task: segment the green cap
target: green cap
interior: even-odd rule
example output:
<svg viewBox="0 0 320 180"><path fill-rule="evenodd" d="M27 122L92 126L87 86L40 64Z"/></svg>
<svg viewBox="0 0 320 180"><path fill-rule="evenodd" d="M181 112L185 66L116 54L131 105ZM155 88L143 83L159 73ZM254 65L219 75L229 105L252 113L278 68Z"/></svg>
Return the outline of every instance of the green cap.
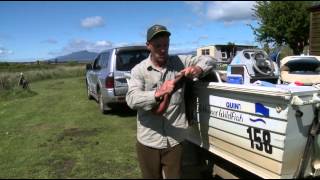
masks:
<svg viewBox="0 0 320 180"><path fill-rule="evenodd" d="M169 36L172 34L169 32L165 26L159 25L154 25L150 27L147 32L147 41L149 41L156 35L160 33L164 33L168 35Z"/></svg>

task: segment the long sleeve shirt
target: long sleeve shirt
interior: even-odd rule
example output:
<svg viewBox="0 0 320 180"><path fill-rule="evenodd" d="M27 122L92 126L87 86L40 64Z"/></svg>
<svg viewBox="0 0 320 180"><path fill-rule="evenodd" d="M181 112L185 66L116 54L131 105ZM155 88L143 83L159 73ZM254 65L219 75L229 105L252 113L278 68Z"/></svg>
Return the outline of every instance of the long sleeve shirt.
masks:
<svg viewBox="0 0 320 180"><path fill-rule="evenodd" d="M169 56L169 57L164 68L160 69L154 66L150 58L150 56L134 67L131 72L131 77L128 81L128 91L126 97L127 104L133 109L137 109L137 139L140 143L150 147L160 149L167 148L168 146L172 147L184 140L188 124L186 119L184 95L185 85L183 84L172 94L169 105L165 112L161 115L156 115L151 110L159 104L155 98L155 91L161 86L164 81L174 79L175 77L180 71L189 66L196 65L200 67L203 71L203 73L207 73L214 65L214 59L209 56L203 56L197 57L189 55L180 55L178 56Z"/></svg>

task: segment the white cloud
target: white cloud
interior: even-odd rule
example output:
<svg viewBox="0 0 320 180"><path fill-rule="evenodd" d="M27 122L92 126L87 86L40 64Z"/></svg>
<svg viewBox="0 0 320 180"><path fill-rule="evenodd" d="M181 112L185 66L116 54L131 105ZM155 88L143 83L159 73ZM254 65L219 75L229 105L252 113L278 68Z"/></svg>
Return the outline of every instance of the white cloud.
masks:
<svg viewBox="0 0 320 180"><path fill-rule="evenodd" d="M102 41L98 41L94 44L97 46L110 46L111 45L110 42L104 40Z"/></svg>
<svg viewBox="0 0 320 180"><path fill-rule="evenodd" d="M127 46L131 44L125 42L121 42L116 44L115 43L115 47L122 46Z"/></svg>
<svg viewBox="0 0 320 180"><path fill-rule="evenodd" d="M184 2L191 7L192 12L196 13L200 18L201 19L206 18L204 19L219 21L223 21L225 25L229 25L236 21L245 21L252 20L255 18L252 16L253 12L252 8L255 3L255 1L224 1L202 2L196 2L190 1L192 2Z"/></svg>
<svg viewBox="0 0 320 180"><path fill-rule="evenodd" d="M173 47L169 49L169 54L174 54L185 53L189 53L197 50L195 49L197 48L188 47L190 48L175 48Z"/></svg>
<svg viewBox="0 0 320 180"><path fill-rule="evenodd" d="M135 42L131 43L121 42L116 44L115 43L114 47L129 46L145 46L146 45L145 42Z"/></svg>
<svg viewBox="0 0 320 180"><path fill-rule="evenodd" d="M102 40L95 42L91 42L86 40L80 39L73 39L75 40L71 40L68 45L64 48L64 51L69 52L73 52L77 51L86 50L94 52L99 52L108 48L112 47L112 43L108 41L104 40Z"/></svg>
<svg viewBox="0 0 320 180"><path fill-rule="evenodd" d="M198 37L196 39L196 36L193 40L187 41L176 43L171 43L170 45L169 52L170 54L185 53L187 52L196 51L197 47L199 47L203 40L207 40L209 37L208 35L202 35Z"/></svg>
<svg viewBox="0 0 320 180"><path fill-rule="evenodd" d="M13 54L13 51L11 50L5 49L7 48L0 47L0 57L4 57L8 55Z"/></svg>
<svg viewBox="0 0 320 180"><path fill-rule="evenodd" d="M242 21L253 20L253 12L252 8L255 3L255 1L227 1L223 2L221 1L218 1L214 2L209 2L207 8L207 17L212 20L223 21L226 23L230 23L234 21Z"/></svg>
<svg viewBox="0 0 320 180"><path fill-rule="evenodd" d="M75 52L86 50L90 52L94 52L98 53L104 50L106 50L114 47L127 46L141 46L145 45L145 42L138 42L128 43L124 42L116 43L116 44L106 40L102 40L96 41L94 42L82 39L73 39L69 41L67 45L60 50L56 51L52 51L48 53L49 55L54 56L60 56L69 54Z"/></svg>
<svg viewBox="0 0 320 180"><path fill-rule="evenodd" d="M205 40L209 38L209 36L207 35L204 35L200 36L196 39L190 42L186 42L186 44L190 44L197 45L198 46L202 40Z"/></svg>
<svg viewBox="0 0 320 180"><path fill-rule="evenodd" d="M109 41L104 40L102 41L98 41L94 43L93 44L91 48L90 45L88 50L90 51L90 50L95 52L99 52L106 49L111 48L113 45L113 43Z"/></svg>
<svg viewBox="0 0 320 180"><path fill-rule="evenodd" d="M57 40L50 38L48 39L41 42L43 43L52 44L56 44L59 42Z"/></svg>
<svg viewBox="0 0 320 180"><path fill-rule="evenodd" d="M207 35L203 35L199 37L200 41L202 39L208 39L210 37Z"/></svg>
<svg viewBox="0 0 320 180"><path fill-rule="evenodd" d="M190 6L191 6L193 12L199 14L199 15L203 15L203 11L204 3L200 1L185 1L186 4Z"/></svg>
<svg viewBox="0 0 320 180"><path fill-rule="evenodd" d="M49 52L50 55L58 56L63 55L69 54L73 52L81 51L86 50L92 52L100 52L102 51L110 48L113 47L113 43L109 41L103 40L98 41L94 42L89 41L81 39L73 39L64 47L63 47L61 51L55 52Z"/></svg>
<svg viewBox="0 0 320 180"><path fill-rule="evenodd" d="M100 16L95 16L91 17L88 17L82 20L81 21L81 26L85 28L89 28L100 27L104 26L104 21L102 17Z"/></svg>
<svg viewBox="0 0 320 180"><path fill-rule="evenodd" d="M0 42L2 41L6 41L11 40L14 38L10 35L6 34L0 32Z"/></svg>

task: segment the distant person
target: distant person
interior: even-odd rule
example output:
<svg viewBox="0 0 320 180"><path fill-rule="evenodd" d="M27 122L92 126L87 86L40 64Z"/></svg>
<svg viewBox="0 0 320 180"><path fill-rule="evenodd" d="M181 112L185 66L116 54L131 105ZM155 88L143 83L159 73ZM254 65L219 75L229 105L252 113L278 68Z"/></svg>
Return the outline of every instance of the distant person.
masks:
<svg viewBox="0 0 320 180"><path fill-rule="evenodd" d="M19 84L17 84L23 88L23 89L27 89L29 87L28 83L29 84L27 80L25 78L22 72L20 74Z"/></svg>
<svg viewBox="0 0 320 180"><path fill-rule="evenodd" d="M186 131L188 124L186 117L184 96L185 88L185 83L180 84L175 84L174 79L178 74L188 78L195 78L203 75L211 70L215 64L214 59L208 56L201 56L198 58L192 55L186 56L168 56L169 44L169 37L171 34L164 25L154 25L147 30L147 40L146 44L150 52L150 56L134 67L131 72L131 77L128 84L128 90L126 98L127 104L133 109L137 109L137 142L136 147L139 163L143 178L150 178L154 179L167 178L181 178L181 172L182 148L181 142L185 141ZM167 95L172 95L169 104L163 114L155 114L154 110L164 98Z"/></svg>

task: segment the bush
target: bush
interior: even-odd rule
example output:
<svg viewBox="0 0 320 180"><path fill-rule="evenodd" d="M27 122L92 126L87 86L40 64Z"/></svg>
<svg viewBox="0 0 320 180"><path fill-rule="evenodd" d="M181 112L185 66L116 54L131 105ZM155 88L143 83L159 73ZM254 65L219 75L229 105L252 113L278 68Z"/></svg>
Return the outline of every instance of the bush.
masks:
<svg viewBox="0 0 320 180"><path fill-rule="evenodd" d="M227 70L227 68L228 64L217 64L217 70Z"/></svg>
<svg viewBox="0 0 320 180"><path fill-rule="evenodd" d="M10 63L6 62L0 62L0 67L6 67L10 66Z"/></svg>
<svg viewBox="0 0 320 180"><path fill-rule="evenodd" d="M18 79L19 81L18 77L12 74L8 73L1 73L0 76L0 91L1 89L6 90L10 89L14 87L15 81L18 85Z"/></svg>
<svg viewBox="0 0 320 180"><path fill-rule="evenodd" d="M73 66L78 65L78 62L76 61L68 61L67 64L69 66Z"/></svg>

